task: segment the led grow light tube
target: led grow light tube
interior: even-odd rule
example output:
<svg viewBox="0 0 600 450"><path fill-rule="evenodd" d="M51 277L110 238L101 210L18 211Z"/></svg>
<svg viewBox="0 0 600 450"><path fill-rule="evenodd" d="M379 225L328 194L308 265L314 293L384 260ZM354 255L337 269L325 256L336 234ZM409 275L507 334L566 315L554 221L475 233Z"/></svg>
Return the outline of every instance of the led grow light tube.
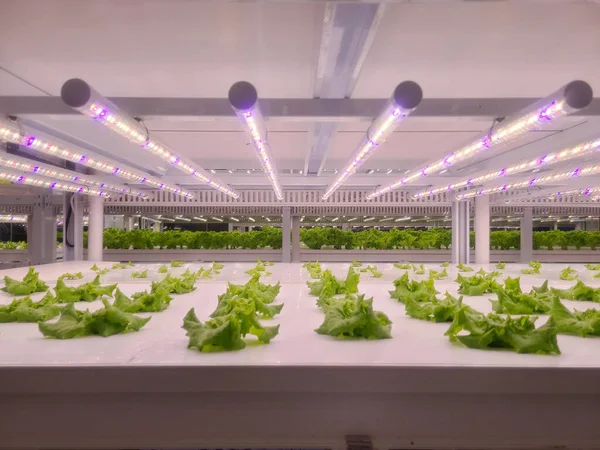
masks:
<svg viewBox="0 0 600 450"><path fill-rule="evenodd" d="M23 184L43 188L54 189L60 191L70 192L80 194L98 196L107 198L110 197L110 193L91 187L68 182L58 181L46 177L35 175L26 174L8 169L0 169L0 179L12 182L16 184Z"/></svg>
<svg viewBox="0 0 600 450"><path fill-rule="evenodd" d="M0 215L0 223L7 223L11 222L14 223L26 223L27 221L27 216L23 216L23 215L19 216L9 215Z"/></svg>
<svg viewBox="0 0 600 450"><path fill-rule="evenodd" d="M542 129L550 125L557 119L571 113L587 107L593 98L593 93L589 84L583 81L577 80L571 82L554 93L512 116L505 119L489 131L482 134L464 146L440 159L433 162L421 168L409 171L404 177L384 187L379 188L367 196L368 200L391 191L420 178L440 172L455 164L464 162L485 151L513 141L527 132Z"/></svg>
<svg viewBox="0 0 600 450"><path fill-rule="evenodd" d="M132 189L128 186L108 184L98 181L87 175L73 172L52 166L33 161L13 155L0 153L0 166L1 166L48 177L70 182L96 187L106 191L113 192L140 198L148 198L147 194Z"/></svg>
<svg viewBox="0 0 600 450"><path fill-rule="evenodd" d="M362 139L350 160L334 181L326 188L322 198L324 200L331 196L337 189L353 175L356 171L372 154L375 149L384 142L387 138L408 115L417 108L422 99L422 91L420 87L417 83L410 81L406 81L401 83L396 87L392 96L388 101L382 111L372 123Z"/></svg>
<svg viewBox="0 0 600 450"><path fill-rule="evenodd" d="M238 198L239 194L215 176L187 161L175 153L166 145L151 137L145 125L122 111L115 105L95 91L83 80L74 78L65 82L61 89L61 97L67 105L107 127L110 130L147 150L182 171L193 176L209 186L234 198Z"/></svg>
<svg viewBox="0 0 600 450"><path fill-rule="evenodd" d="M563 162L585 156L592 153L600 148L600 138L596 138L570 147L529 160L519 162L499 170L494 170L478 176L464 179L458 182L432 188L416 193L412 198L420 198L479 184L489 182L495 179L524 172L541 167Z"/></svg>
<svg viewBox="0 0 600 450"><path fill-rule="evenodd" d="M22 126L23 125L6 117L0 116L0 141L13 143L25 146L38 152L47 154L110 174L127 180L132 182L146 185L158 189L163 190L186 197L192 198L193 194L182 189L177 186L168 185L155 178L148 176L141 172L120 168L114 163L97 158L84 155L77 149L69 148L60 143L55 142L36 130L31 130Z"/></svg>
<svg viewBox="0 0 600 450"><path fill-rule="evenodd" d="M242 123L249 135L254 148L263 170L266 174L272 186L278 200L283 200L284 196L273 157L271 153L267 132L258 102L258 95L254 86L250 83L243 81L232 84L228 94L229 101L232 108Z"/></svg>
<svg viewBox="0 0 600 450"><path fill-rule="evenodd" d="M456 200L462 200L484 195L488 195L509 190L526 188L534 186L553 183L553 182L565 180L576 177L582 177L594 175L600 173L600 164L591 164L581 167L576 167L563 170L554 171L542 176L519 180L502 185L474 190L456 196Z"/></svg>

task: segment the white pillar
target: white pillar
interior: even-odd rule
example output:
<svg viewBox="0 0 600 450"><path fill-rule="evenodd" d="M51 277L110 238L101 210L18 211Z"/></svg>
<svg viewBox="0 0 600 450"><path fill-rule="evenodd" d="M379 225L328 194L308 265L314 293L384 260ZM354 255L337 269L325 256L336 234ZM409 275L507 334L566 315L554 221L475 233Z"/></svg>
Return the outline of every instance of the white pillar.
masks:
<svg viewBox="0 0 600 450"><path fill-rule="evenodd" d="M343 231L347 231L350 230L350 224L348 223L343 223L342 225L342 229Z"/></svg>
<svg viewBox="0 0 600 450"><path fill-rule="evenodd" d="M520 256L521 262L530 262L533 258L533 208L528 206L523 208L523 216L520 223Z"/></svg>
<svg viewBox="0 0 600 450"><path fill-rule="evenodd" d="M125 225L126 232L127 231L132 231L134 228L134 223L135 217L133 216L126 216Z"/></svg>
<svg viewBox="0 0 600 450"><path fill-rule="evenodd" d="M88 261L102 261L103 257L103 231L104 209L104 200L102 197L92 196L88 196L89 217L88 228Z"/></svg>
<svg viewBox="0 0 600 450"><path fill-rule="evenodd" d="M234 224L230 222L229 224L228 222L228 232L232 232L234 229Z"/></svg>
<svg viewBox="0 0 600 450"><path fill-rule="evenodd" d="M282 223L282 262L287 263L291 262L290 233L291 233L291 206L283 206Z"/></svg>
<svg viewBox="0 0 600 450"><path fill-rule="evenodd" d="M478 264L489 264L490 260L490 219L489 196L480 196L475 198L475 262Z"/></svg>
<svg viewBox="0 0 600 450"><path fill-rule="evenodd" d="M155 222L153 226L153 231L156 232L160 232L161 230L161 223L159 222Z"/></svg>
<svg viewBox="0 0 600 450"><path fill-rule="evenodd" d="M300 216L293 216L291 219L292 246L291 262L300 262Z"/></svg>
<svg viewBox="0 0 600 450"><path fill-rule="evenodd" d="M453 264L459 264L457 263L469 264L469 205L468 201L454 201L452 205L452 260Z"/></svg>
<svg viewBox="0 0 600 450"><path fill-rule="evenodd" d="M63 261L74 261L83 260L83 200L81 196L74 194L65 194L63 206L64 215L63 236L64 252ZM71 205L72 198L72 207Z"/></svg>
<svg viewBox="0 0 600 450"><path fill-rule="evenodd" d="M52 263L56 262L56 254L57 228L56 217L53 211L53 206L52 195L44 194L38 194L36 198L33 208L32 214L28 216L27 229L28 257L30 264L35 265Z"/></svg>

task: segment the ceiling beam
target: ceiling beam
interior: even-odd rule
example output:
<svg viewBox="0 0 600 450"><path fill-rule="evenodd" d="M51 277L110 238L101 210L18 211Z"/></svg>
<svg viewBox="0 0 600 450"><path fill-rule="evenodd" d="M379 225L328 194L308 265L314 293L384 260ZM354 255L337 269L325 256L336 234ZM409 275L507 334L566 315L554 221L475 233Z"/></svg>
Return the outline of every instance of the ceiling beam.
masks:
<svg viewBox="0 0 600 450"><path fill-rule="evenodd" d="M299 119L324 122L341 122L370 120L378 115L388 99L319 99L261 99L261 107L265 118L290 120ZM197 117L209 119L218 118L228 118L233 121L237 120L227 98L180 98L110 97L109 100L128 113L137 117ZM412 113L410 117L484 117L491 118L507 116L530 105L540 99L534 98L424 98L417 109ZM78 116L81 115L64 104L61 97L15 96L0 96L0 114L21 116L30 115ZM588 107L581 111L576 112L571 116L600 116L600 98L595 98Z"/></svg>
<svg viewBox="0 0 600 450"><path fill-rule="evenodd" d="M326 4L320 41L318 61L315 76L314 97L324 99L341 99L350 97L352 93L363 64L370 49L385 6L377 3L330 3ZM305 176L316 176L320 175L326 160L331 141L337 130L337 123L333 121L315 124L311 147L305 160L304 171Z"/></svg>

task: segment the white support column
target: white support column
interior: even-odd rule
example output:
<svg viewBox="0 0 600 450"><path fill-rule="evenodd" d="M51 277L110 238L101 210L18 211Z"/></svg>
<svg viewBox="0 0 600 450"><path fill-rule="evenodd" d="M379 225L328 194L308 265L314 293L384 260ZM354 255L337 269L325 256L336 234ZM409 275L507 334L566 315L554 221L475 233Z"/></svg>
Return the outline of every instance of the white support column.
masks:
<svg viewBox="0 0 600 450"><path fill-rule="evenodd" d="M300 216L293 216L291 219L292 246L291 255L291 262L300 262Z"/></svg>
<svg viewBox="0 0 600 450"><path fill-rule="evenodd" d="M533 208L529 206L523 207L523 217L521 218L520 231L520 256L521 262L527 263L533 259Z"/></svg>
<svg viewBox="0 0 600 450"><path fill-rule="evenodd" d="M88 198L89 215L88 230L88 261L102 261L103 257L103 232L104 210L104 200L102 197L90 196Z"/></svg>
<svg viewBox="0 0 600 450"><path fill-rule="evenodd" d="M63 261L74 261L83 260L83 200L81 196L73 194L65 194L63 207L64 215L64 232L63 236L64 252ZM71 197L73 201L71 205Z"/></svg>
<svg viewBox="0 0 600 450"><path fill-rule="evenodd" d="M469 205L468 201L454 201L452 205L452 263L456 264L460 263L465 264L469 264Z"/></svg>
<svg viewBox="0 0 600 450"><path fill-rule="evenodd" d="M230 232L234 231L234 224L230 222L231 223L226 224L228 225L228 232Z"/></svg>
<svg viewBox="0 0 600 450"><path fill-rule="evenodd" d="M155 222L153 225L153 231L156 232L161 232L161 225L163 225L159 222Z"/></svg>
<svg viewBox="0 0 600 450"><path fill-rule="evenodd" d="M134 225L135 217L133 216L125 216L124 219L125 230L127 231L131 231L134 229Z"/></svg>
<svg viewBox="0 0 600 450"><path fill-rule="evenodd" d="M490 217L489 196L480 196L475 198L475 262L478 264L489 264L490 260Z"/></svg>
<svg viewBox="0 0 600 450"><path fill-rule="evenodd" d="M53 208L52 196L47 194L38 194L36 198L33 208L32 214L28 216L27 229L28 258L31 265L47 264L56 262L57 223Z"/></svg>
<svg viewBox="0 0 600 450"><path fill-rule="evenodd" d="M342 231L346 231L350 230L350 224L348 223L343 223L342 226Z"/></svg>
<svg viewBox="0 0 600 450"><path fill-rule="evenodd" d="M282 223L282 262L287 263L291 262L290 233L291 233L291 206L283 206Z"/></svg>

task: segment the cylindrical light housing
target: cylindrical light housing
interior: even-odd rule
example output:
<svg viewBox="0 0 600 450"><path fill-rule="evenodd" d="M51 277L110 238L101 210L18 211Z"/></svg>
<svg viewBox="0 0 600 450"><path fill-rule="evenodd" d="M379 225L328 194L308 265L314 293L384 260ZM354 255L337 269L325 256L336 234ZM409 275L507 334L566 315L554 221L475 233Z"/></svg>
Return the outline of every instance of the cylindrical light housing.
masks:
<svg viewBox="0 0 600 450"><path fill-rule="evenodd" d="M12 182L16 184L22 184L36 187L52 189L60 191L76 193L77 194L98 196L107 198L110 197L110 193L95 188L68 182L58 181L43 176L33 175L23 173L9 169L0 169L0 180L4 180Z"/></svg>
<svg viewBox="0 0 600 450"><path fill-rule="evenodd" d="M373 151L387 139L387 138L408 115L417 108L421 101L423 95L421 87L416 83L412 81L406 81L399 84L395 89L392 96L387 102L381 112L373 122L358 145L352 157L338 176L326 189L322 197L323 199L327 199L336 190L370 157Z"/></svg>
<svg viewBox="0 0 600 450"><path fill-rule="evenodd" d="M93 89L88 83L80 79L74 78L65 82L61 89L61 97L67 105L107 127L110 130L145 149L182 171L200 180L209 186L234 198L238 198L239 194L216 177L173 152L167 145L151 137L147 129L142 122L135 119L120 109Z"/></svg>
<svg viewBox="0 0 600 450"><path fill-rule="evenodd" d="M232 108L242 123L249 136L263 170L266 174L272 186L278 200L283 200L284 196L280 183L277 169L270 148L268 140L268 134L265 126L263 117L258 102L258 96L256 88L250 83L245 81L240 81L232 85L229 91L228 96L229 101Z"/></svg>

